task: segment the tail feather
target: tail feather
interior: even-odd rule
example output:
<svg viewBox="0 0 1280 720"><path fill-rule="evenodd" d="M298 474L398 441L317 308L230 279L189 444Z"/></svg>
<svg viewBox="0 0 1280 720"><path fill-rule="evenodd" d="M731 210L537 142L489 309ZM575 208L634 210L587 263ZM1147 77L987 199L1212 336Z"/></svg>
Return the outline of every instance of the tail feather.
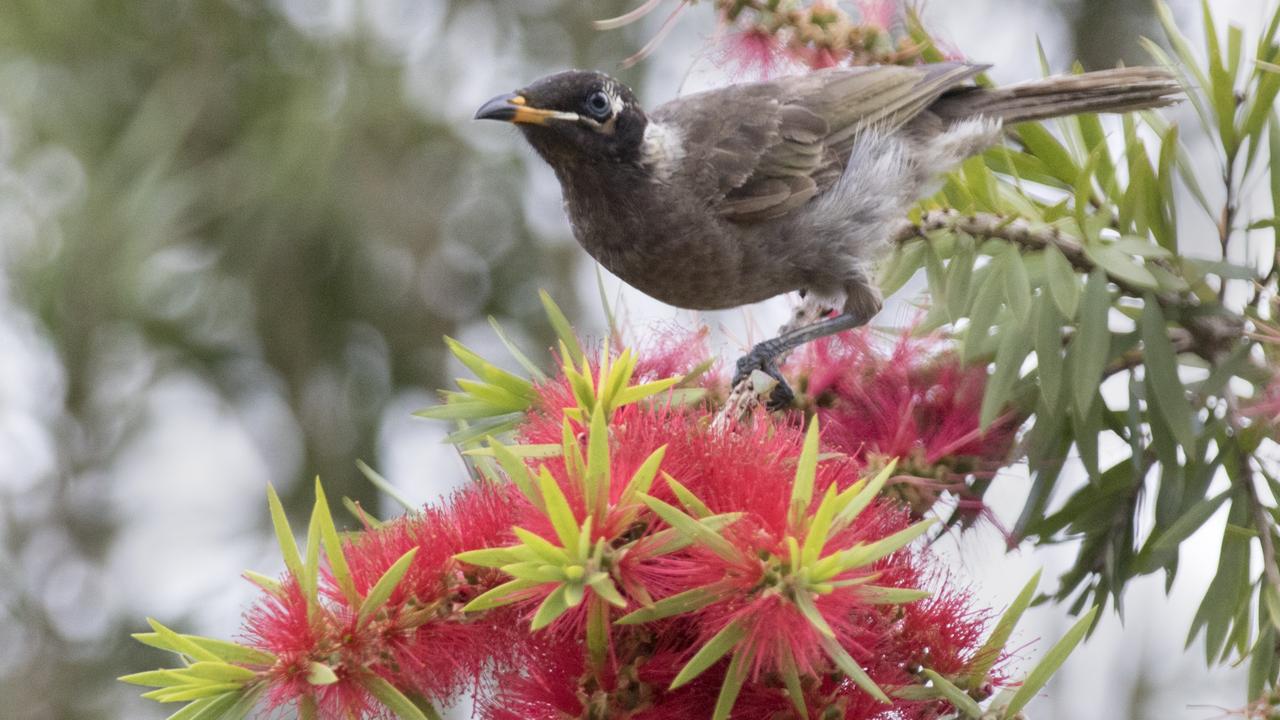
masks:
<svg viewBox="0 0 1280 720"><path fill-rule="evenodd" d="M1162 68L1134 67L1100 71L1074 75L1055 76L994 89L970 87L959 88L940 97L930 109L945 120L954 121L978 117L997 118L1007 124L1038 120L1082 113L1125 112L1167 106L1177 102L1182 89L1172 74Z"/></svg>

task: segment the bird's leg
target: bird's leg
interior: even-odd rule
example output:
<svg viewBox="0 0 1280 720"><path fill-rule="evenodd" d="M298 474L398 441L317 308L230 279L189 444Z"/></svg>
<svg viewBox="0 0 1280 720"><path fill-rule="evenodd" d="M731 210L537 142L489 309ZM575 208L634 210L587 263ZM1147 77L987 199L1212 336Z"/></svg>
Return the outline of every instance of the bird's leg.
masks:
<svg viewBox="0 0 1280 720"><path fill-rule="evenodd" d="M747 355L738 360L736 373L733 382L735 386L744 381L756 370L760 370L778 382L770 394L768 409L775 410L787 407L794 401L794 393L778 369L777 361L780 356L811 341L863 325L871 318L867 314L846 312L839 315L807 326L794 329L779 336L756 344Z"/></svg>

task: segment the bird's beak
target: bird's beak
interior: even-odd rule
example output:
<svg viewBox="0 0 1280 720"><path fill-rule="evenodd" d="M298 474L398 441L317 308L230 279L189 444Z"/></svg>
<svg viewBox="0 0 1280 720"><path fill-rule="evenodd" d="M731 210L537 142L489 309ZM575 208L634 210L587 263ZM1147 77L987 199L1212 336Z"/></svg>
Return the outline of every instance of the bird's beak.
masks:
<svg viewBox="0 0 1280 720"><path fill-rule="evenodd" d="M482 105L477 111L474 118L540 125L544 125L553 120L577 121L579 117L576 113L556 111L530 107L524 97L515 93L508 93L493 98Z"/></svg>

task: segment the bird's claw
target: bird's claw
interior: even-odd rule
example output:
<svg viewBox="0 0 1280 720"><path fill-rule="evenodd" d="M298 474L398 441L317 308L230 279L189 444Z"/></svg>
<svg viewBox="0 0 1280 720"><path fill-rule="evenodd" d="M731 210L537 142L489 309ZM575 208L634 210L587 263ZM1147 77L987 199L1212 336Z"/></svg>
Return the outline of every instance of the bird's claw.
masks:
<svg viewBox="0 0 1280 720"><path fill-rule="evenodd" d="M733 383L735 387L748 380L754 371L760 370L776 382L770 394L766 407L769 411L776 411L788 408L793 404L795 397L794 393L779 369L771 349L758 345L749 353L738 360Z"/></svg>

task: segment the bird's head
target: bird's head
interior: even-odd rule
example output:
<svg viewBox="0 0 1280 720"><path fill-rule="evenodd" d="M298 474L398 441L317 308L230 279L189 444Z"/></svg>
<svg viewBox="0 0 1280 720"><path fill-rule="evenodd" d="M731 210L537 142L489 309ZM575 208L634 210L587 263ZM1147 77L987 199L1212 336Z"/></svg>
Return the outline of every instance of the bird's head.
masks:
<svg viewBox="0 0 1280 720"><path fill-rule="evenodd" d="M647 120L634 95L627 86L603 73L573 70L547 76L516 92L498 96L485 103L476 113L475 118L506 121L516 124L536 151L553 166L584 162L605 161L633 162L639 158Z"/></svg>

